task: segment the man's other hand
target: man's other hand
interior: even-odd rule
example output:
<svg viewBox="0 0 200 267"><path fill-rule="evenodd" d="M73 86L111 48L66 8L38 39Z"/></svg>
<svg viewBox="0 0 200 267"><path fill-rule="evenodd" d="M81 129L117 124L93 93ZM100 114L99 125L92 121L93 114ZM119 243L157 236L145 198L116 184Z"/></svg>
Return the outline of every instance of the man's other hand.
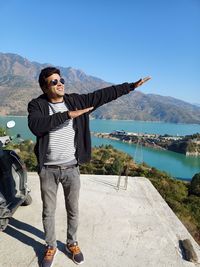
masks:
<svg viewBox="0 0 200 267"><path fill-rule="evenodd" d="M90 107L85 109L73 111L69 111L68 114L71 119L75 118L79 116L92 110L94 107Z"/></svg>

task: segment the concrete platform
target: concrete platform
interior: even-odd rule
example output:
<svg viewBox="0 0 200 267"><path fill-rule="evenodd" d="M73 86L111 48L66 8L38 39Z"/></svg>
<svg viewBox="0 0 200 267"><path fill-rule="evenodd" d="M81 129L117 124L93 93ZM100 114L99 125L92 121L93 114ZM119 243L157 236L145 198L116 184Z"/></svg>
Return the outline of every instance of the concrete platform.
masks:
<svg viewBox="0 0 200 267"><path fill-rule="evenodd" d="M161 267L198 266L200 265L183 260L180 252L178 240L189 238L191 241L200 260L200 248L183 225L178 219L152 185L148 179L139 177L129 177L128 186L127 190L124 190L123 185L118 191L116 187L118 176L113 176L80 175L82 184L80 196L80 223L78 235L78 240L85 257L84 267ZM18 208L5 231L0 233L0 267L37 267L42 260L44 249L44 240L43 229L41 221L41 203L38 177L36 173L28 173L29 183L33 202L30 206ZM61 185L58 192L56 220L58 247L59 250L54 263L54 267L72 267L76 266L66 255L64 251L64 247L66 236L66 218L63 195Z"/></svg>

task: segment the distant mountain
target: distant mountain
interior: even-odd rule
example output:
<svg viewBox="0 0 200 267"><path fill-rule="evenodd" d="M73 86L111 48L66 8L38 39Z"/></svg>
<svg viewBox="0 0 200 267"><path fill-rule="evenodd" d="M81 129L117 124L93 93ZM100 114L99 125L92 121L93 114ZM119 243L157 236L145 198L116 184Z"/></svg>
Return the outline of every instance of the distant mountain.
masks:
<svg viewBox="0 0 200 267"><path fill-rule="evenodd" d="M32 62L18 55L14 54L6 53L7 54L0 53L0 114L3 115L27 115L27 104L31 99L36 97L42 93L41 89L39 88L38 81L38 77L41 69L48 66L50 66L53 64L40 64L36 62ZM76 70L70 67L68 68L59 67L67 83L66 88L68 92L77 92L86 93L99 88L104 87L109 85L102 80L91 76L87 76L85 73L80 70Z"/></svg>
<svg viewBox="0 0 200 267"><path fill-rule="evenodd" d="M193 103L193 105L200 107L200 103Z"/></svg>
<svg viewBox="0 0 200 267"><path fill-rule="evenodd" d="M179 123L200 123L200 107L185 102L174 98L151 94L143 94L139 90L122 97L112 102L101 107L92 113L94 118L109 119L126 119L133 120L156 121L172 122ZM9 53L0 53L0 115L27 115L27 104L31 99L36 97L42 93L37 80L41 69L52 64L41 64L36 62L32 62L18 55ZM106 87L111 84L95 77L87 75L82 71L70 67L66 68L58 66L61 70L62 74L66 81L66 92L88 93L100 88Z"/></svg>

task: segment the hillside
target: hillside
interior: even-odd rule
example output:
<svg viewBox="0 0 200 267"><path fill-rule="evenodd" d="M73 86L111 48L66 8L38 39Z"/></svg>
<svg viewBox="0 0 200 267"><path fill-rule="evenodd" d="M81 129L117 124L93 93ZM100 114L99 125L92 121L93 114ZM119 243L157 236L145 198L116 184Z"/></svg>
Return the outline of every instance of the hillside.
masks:
<svg viewBox="0 0 200 267"><path fill-rule="evenodd" d="M159 121L181 123L200 123L200 107L185 102L171 97L166 97L153 94L144 94L139 91L135 91L134 93L122 97L100 108L93 113L93 118L110 119L122 119L152 121ZM36 62L32 62L16 54L4 53L0 53L0 115L27 115L27 103L33 98L38 96L41 92L37 80L41 69L52 64L41 64ZM87 75L82 71L68 67L66 68L58 66L61 70L62 74L66 81L66 91L68 92L87 93L110 85L109 83L98 78Z"/></svg>
<svg viewBox="0 0 200 267"><path fill-rule="evenodd" d="M92 148L92 157L91 161L80 166L81 174L110 175L122 175L132 177L147 177L183 223L196 241L200 244L200 189L199 185L200 179L200 172L197 176L196 182L190 183L174 179L164 172L162 172L153 167L151 167L144 163L140 164L135 163L130 155L114 148L110 145L102 146ZM33 151L36 144L29 140L27 140L19 144L13 144L11 143L6 146L6 149L17 150L20 157L24 161L28 171L37 171L37 165L36 158Z"/></svg>

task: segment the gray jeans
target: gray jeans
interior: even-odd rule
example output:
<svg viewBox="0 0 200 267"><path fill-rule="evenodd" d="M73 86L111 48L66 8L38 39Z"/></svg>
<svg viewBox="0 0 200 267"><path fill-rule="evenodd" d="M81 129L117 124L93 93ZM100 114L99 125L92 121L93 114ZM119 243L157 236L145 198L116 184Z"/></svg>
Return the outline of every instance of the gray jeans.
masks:
<svg viewBox="0 0 200 267"><path fill-rule="evenodd" d="M55 247L57 246L56 240L55 227L55 219L56 203L57 193L59 182L61 183L63 188L65 200L65 204L67 215L67 238L66 242L72 243L77 240L78 216L79 213L78 208L79 195L80 185L80 176L79 167L75 166L67 169L53 168L43 167L39 175L40 179L41 195L43 203L43 210L42 214L43 224L45 235L45 240L47 245Z"/></svg>

